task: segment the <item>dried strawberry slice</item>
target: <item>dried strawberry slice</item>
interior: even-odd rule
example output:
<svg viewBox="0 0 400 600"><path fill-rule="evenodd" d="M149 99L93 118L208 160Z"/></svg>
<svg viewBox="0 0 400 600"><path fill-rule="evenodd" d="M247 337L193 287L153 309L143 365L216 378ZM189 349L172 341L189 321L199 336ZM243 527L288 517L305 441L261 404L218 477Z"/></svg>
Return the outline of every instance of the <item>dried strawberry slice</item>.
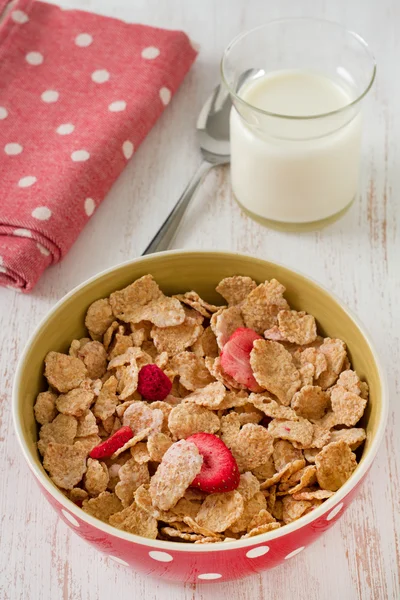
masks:
<svg viewBox="0 0 400 600"><path fill-rule="evenodd" d="M250 363L250 354L253 347L253 344L256 339L261 339L263 338L250 328L238 328L230 337L228 341L224 346L221 355L221 366L224 372L231 376L234 380L243 385L254 392L260 392L262 389L255 380Z"/></svg>
<svg viewBox="0 0 400 600"><path fill-rule="evenodd" d="M120 448L133 437L133 432L129 426L124 426L119 429L109 438L92 449L89 455L92 458L97 459L101 459L109 457Z"/></svg>

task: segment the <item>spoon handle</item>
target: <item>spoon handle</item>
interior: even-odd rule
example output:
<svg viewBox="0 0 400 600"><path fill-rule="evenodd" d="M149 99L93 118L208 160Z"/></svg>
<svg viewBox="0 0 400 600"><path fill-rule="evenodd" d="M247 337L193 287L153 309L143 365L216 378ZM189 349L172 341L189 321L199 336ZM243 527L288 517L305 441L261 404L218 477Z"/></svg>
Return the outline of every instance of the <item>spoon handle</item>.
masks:
<svg viewBox="0 0 400 600"><path fill-rule="evenodd" d="M175 235L187 208L204 176L214 165L206 161L203 161L186 187L181 196L172 210L143 253L145 255L166 250L168 249Z"/></svg>

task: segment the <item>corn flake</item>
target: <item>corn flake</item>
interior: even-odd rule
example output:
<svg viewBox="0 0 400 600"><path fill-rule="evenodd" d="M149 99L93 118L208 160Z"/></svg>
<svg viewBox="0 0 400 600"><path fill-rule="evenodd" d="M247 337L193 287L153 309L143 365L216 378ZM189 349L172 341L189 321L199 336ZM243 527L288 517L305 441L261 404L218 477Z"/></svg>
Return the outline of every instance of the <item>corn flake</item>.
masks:
<svg viewBox="0 0 400 600"><path fill-rule="evenodd" d="M112 515L121 511L123 507L120 501L115 494L106 491L100 494L98 497L83 501L82 508L86 513L107 523Z"/></svg>
<svg viewBox="0 0 400 600"><path fill-rule="evenodd" d="M150 539L156 539L158 531L157 526L157 521L145 511L140 508L134 501L132 504L121 511L110 516L109 520L109 524L121 530Z"/></svg>
<svg viewBox="0 0 400 600"><path fill-rule="evenodd" d="M350 429L331 430L330 442L334 442L342 440L348 444L352 451L356 450L364 441L366 438L366 433L364 429L360 428L348 428Z"/></svg>
<svg viewBox="0 0 400 600"><path fill-rule="evenodd" d="M77 388L59 396L56 401L56 405L59 412L67 415L79 418L86 414L95 398L94 393L81 388Z"/></svg>
<svg viewBox="0 0 400 600"><path fill-rule="evenodd" d="M163 510L167 510L173 507L184 494L186 490L200 471L203 463L203 459L194 443L181 440L174 444L166 451L158 468L155 474L151 479L149 491L152 497L154 506Z"/></svg>
<svg viewBox="0 0 400 600"><path fill-rule="evenodd" d="M43 456L47 446L51 442L67 445L72 445L77 432L78 422L74 417L60 414L50 423L44 424L41 428L39 433L40 439L38 443L38 449Z"/></svg>
<svg viewBox="0 0 400 600"><path fill-rule="evenodd" d="M245 299L257 286L256 282L249 277L245 276L233 276L222 279L216 288L216 291L227 301L229 306L241 304Z"/></svg>
<svg viewBox="0 0 400 600"><path fill-rule="evenodd" d="M244 510L244 502L240 493L235 491L209 495L204 501L197 515L196 521L200 525L216 533L223 532L240 518Z"/></svg>
<svg viewBox="0 0 400 600"><path fill-rule="evenodd" d="M172 440L168 436L163 433L155 433L150 435L147 441L147 449L148 455L151 461L157 462L161 462L163 457L165 453L169 448L172 444Z"/></svg>
<svg viewBox="0 0 400 600"><path fill-rule="evenodd" d="M266 500L262 492L257 491L252 497L246 500L243 497L244 505L243 511L241 515L235 522L230 525L230 529L233 533L237 533L244 532L248 529L249 525L256 515L258 515L261 511L266 509Z"/></svg>
<svg viewBox="0 0 400 600"><path fill-rule="evenodd" d="M159 327L167 327L179 325L185 320L185 314L181 305L177 299L168 297L163 294L151 275L146 275L137 280L122 290L115 292L110 295L110 303L115 317L125 322L138 323L143 320L148 321Z"/></svg>
<svg viewBox="0 0 400 600"><path fill-rule="evenodd" d="M201 358L190 352L182 352L172 358L170 362L170 368L179 375L180 382L188 391L194 391L205 386L214 381L214 379L206 367L204 359Z"/></svg>
<svg viewBox="0 0 400 600"><path fill-rule="evenodd" d="M239 328L244 327L243 319L241 313L240 307L236 306L231 306L230 308L222 309L212 315L210 322L211 327L216 337L217 343L219 348L222 349L233 333Z"/></svg>
<svg viewBox="0 0 400 600"><path fill-rule="evenodd" d="M151 409L147 403L138 401L130 405L124 412L122 421L124 426L130 426L135 436L145 429L151 428L149 434L160 432L162 427L164 416L163 412L158 409Z"/></svg>
<svg viewBox="0 0 400 600"><path fill-rule="evenodd" d="M276 280L272 279L263 283L258 286L249 293L243 301L241 307L243 317L246 327L250 328L261 334L266 330L277 324L277 315L280 310L289 308L287 301L282 297L286 288Z"/></svg>
<svg viewBox="0 0 400 600"><path fill-rule="evenodd" d="M54 443L56 442L49 442L44 454L43 465L56 485L64 489L69 490L80 482L86 470L86 451L82 444L78 442L73 445Z"/></svg>
<svg viewBox="0 0 400 600"><path fill-rule="evenodd" d="M38 393L34 407L35 418L38 423L42 425L47 424L52 422L57 415L56 402L57 396L54 392L50 391Z"/></svg>
<svg viewBox="0 0 400 600"><path fill-rule="evenodd" d="M56 352L49 352L45 359L45 375L50 385L60 392L65 393L79 386L87 375L87 370L84 364L80 359Z"/></svg>
<svg viewBox="0 0 400 600"><path fill-rule="evenodd" d="M302 311L298 312L293 310L281 310L278 314L278 322L279 330L285 340L295 344L304 345L314 342L317 337L316 323L314 317Z"/></svg>
<svg viewBox="0 0 400 600"><path fill-rule="evenodd" d="M203 331L203 327L194 318L186 317L184 322L178 325L171 327L163 327L163 328L154 326L151 331L151 336L158 352L167 352L169 356L174 356L185 350L197 341Z"/></svg>
<svg viewBox="0 0 400 600"><path fill-rule="evenodd" d="M85 319L85 323L90 335L93 340L100 340L114 319L109 300L108 299L99 299L92 303L88 309Z"/></svg>
<svg viewBox="0 0 400 600"><path fill-rule="evenodd" d="M331 391L331 399L332 409L337 419L337 424L343 424L350 427L354 426L361 418L364 412L367 403L366 399L352 392L348 391L340 385L335 385Z"/></svg>
<svg viewBox="0 0 400 600"><path fill-rule="evenodd" d="M283 346L277 342L264 340L255 340L250 355L250 363L256 380L259 385L275 395L276 395L283 405L288 406L292 399L295 392L300 388L301 382L300 375L289 352Z"/></svg>
<svg viewBox="0 0 400 600"><path fill-rule="evenodd" d="M118 476L120 480L115 487L115 493L125 507L129 506L133 500L135 491L142 485L149 483L150 477L147 464L139 464L131 457L125 464L121 466L118 472Z"/></svg>
<svg viewBox="0 0 400 600"><path fill-rule="evenodd" d="M205 408L196 404L184 402L173 408L169 416L168 422L169 428L173 436L177 439L186 438L195 433L205 432L208 433L216 433L220 427L220 421L216 414Z"/></svg>
<svg viewBox="0 0 400 600"><path fill-rule="evenodd" d="M218 356L218 347L215 335L210 326L209 326L204 329L199 337L193 345L191 349L195 355L201 358L207 357L214 358Z"/></svg>
<svg viewBox="0 0 400 600"><path fill-rule="evenodd" d="M355 470L357 465L356 457L347 444L342 440L326 445L316 457L315 462L317 470L317 477L318 483L322 489L334 491L338 490L347 480Z"/></svg>
<svg viewBox="0 0 400 600"><path fill-rule="evenodd" d="M92 496L98 496L102 492L106 490L109 480L109 475L107 467L104 462L101 462L95 459L88 458L87 463L87 470L84 477L84 484L86 491Z"/></svg>
<svg viewBox="0 0 400 600"><path fill-rule="evenodd" d="M305 448L310 447L312 442L314 429L312 424L308 420L301 418L297 421L293 421L273 419L268 426L268 431L273 438L278 438L292 442L297 447L301 447Z"/></svg>
<svg viewBox="0 0 400 600"><path fill-rule="evenodd" d="M313 420L319 420L324 416L330 406L330 396L328 392L324 391L318 386L309 385L301 388L294 396L291 403L292 408L295 410L297 415L306 419Z"/></svg>

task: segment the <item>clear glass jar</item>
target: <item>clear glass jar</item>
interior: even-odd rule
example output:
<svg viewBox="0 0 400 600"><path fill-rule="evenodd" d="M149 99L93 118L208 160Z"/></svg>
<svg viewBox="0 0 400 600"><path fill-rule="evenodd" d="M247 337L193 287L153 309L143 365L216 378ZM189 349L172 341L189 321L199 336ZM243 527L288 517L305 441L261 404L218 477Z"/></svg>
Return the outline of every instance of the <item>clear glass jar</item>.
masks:
<svg viewBox="0 0 400 600"><path fill-rule="evenodd" d="M236 37L226 49L221 64L222 78L231 95L233 103L230 125L231 153L231 177L233 192L241 207L252 217L266 225L286 229L313 229L333 221L345 212L357 195L361 144L361 102L372 87L376 71L375 61L365 41L355 33L348 31L336 23L321 20L300 18L273 21Z"/></svg>

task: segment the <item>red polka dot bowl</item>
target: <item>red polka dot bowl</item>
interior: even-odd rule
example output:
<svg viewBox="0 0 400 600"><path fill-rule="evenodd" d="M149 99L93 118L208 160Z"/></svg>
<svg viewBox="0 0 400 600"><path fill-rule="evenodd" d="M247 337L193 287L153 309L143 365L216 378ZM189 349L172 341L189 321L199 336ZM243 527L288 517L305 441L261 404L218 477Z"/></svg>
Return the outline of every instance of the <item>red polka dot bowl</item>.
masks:
<svg viewBox="0 0 400 600"><path fill-rule="evenodd" d="M362 325L338 299L311 280L292 270L264 260L234 253L208 251L171 251L140 258L106 271L79 286L57 303L33 334L19 362L13 392L13 413L16 431L23 454L43 493L58 514L77 534L118 563L150 575L181 582L219 582L243 577L274 567L301 552L339 519L356 495L375 457L384 432L388 408L388 400L384 373L372 344ZM353 366L370 387L370 400L362 423L367 430L367 438L359 465L354 473L338 492L311 513L280 529L248 539L212 544L198 545L147 539L120 531L88 515L65 497L52 482L43 468L36 448L37 432L33 411L33 404L37 393L45 388L43 373L43 359L49 350L66 351L71 340L84 336L84 314L93 301L127 285L147 273L152 274L166 294L182 292L193 289L210 302L221 301L214 288L222 278L236 274L248 275L259 282L275 277L287 287L286 298L295 309L307 311L315 316L323 333L346 341Z"/></svg>

